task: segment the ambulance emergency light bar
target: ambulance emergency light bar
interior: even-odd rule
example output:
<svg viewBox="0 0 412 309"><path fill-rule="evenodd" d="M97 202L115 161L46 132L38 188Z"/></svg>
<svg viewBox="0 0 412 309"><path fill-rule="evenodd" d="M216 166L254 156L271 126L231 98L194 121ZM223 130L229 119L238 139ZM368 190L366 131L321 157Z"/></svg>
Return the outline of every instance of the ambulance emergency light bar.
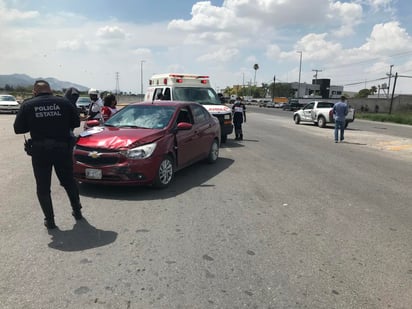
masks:
<svg viewBox="0 0 412 309"><path fill-rule="evenodd" d="M175 74L169 74L168 76L163 78L163 85L167 85L170 77L171 78L175 80L173 81L176 83L184 83L184 80L187 79L192 79L190 80L196 79L200 79L200 83L203 84L207 84L208 82L209 76L201 75L195 75ZM151 79L149 82L149 85L153 85L154 84L154 80ZM159 79L156 80L156 85L159 85Z"/></svg>

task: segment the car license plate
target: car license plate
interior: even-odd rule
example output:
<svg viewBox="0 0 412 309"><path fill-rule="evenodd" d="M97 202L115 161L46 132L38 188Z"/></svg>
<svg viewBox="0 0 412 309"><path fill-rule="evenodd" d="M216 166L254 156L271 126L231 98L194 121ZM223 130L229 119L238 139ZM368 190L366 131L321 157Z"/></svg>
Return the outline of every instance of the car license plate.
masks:
<svg viewBox="0 0 412 309"><path fill-rule="evenodd" d="M86 168L85 170L85 174L87 179L102 179L102 170L98 169L94 169Z"/></svg>

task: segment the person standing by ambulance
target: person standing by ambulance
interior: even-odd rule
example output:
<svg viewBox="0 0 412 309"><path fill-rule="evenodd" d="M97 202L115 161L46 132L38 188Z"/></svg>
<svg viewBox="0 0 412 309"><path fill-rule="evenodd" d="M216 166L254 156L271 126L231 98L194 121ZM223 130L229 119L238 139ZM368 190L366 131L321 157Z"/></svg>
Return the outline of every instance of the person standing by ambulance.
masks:
<svg viewBox="0 0 412 309"><path fill-rule="evenodd" d="M232 107L233 117L233 122L235 133L235 140L243 140L243 135L242 126L243 122L246 122L246 107L241 98L237 97Z"/></svg>
<svg viewBox="0 0 412 309"><path fill-rule="evenodd" d="M51 196L51 179L53 166L62 187L63 186L69 198L71 204L73 217L77 220L82 219L81 206L78 187L73 175L73 167L70 131L80 126L80 120L79 115L74 105L65 98L53 95L49 83L44 80L39 80L34 83L33 91L34 97L24 101L14 121L14 130L16 134L23 134L29 132L32 140L32 146L31 153L33 170L36 182L36 190L38 199L45 218L44 223L47 229L53 229L57 227L54 218L54 214Z"/></svg>

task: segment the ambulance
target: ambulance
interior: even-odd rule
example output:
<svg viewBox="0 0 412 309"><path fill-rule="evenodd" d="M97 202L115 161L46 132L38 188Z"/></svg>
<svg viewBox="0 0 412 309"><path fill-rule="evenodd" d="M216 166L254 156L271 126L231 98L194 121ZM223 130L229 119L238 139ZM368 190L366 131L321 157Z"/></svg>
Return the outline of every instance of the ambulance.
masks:
<svg viewBox="0 0 412 309"><path fill-rule="evenodd" d="M149 81L149 86L147 89L145 96L145 101L163 100L182 101L190 101L200 103L214 116L218 118L221 129L221 142L225 143L227 139L227 135L230 135L233 131L232 116L232 112L230 108L222 103L219 97L211 86L209 76L189 74L171 73L167 73L163 74L157 74L152 76Z"/></svg>

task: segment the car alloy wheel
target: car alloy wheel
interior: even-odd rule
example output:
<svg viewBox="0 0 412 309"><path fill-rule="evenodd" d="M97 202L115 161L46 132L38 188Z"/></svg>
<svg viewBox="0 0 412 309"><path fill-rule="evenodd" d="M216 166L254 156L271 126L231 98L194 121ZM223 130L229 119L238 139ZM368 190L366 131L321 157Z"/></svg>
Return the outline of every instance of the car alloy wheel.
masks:
<svg viewBox="0 0 412 309"><path fill-rule="evenodd" d="M154 186L159 188L163 188L168 186L171 182L173 178L174 172L174 166L172 158L168 155L167 155L160 163L156 178L154 182Z"/></svg>
<svg viewBox="0 0 412 309"><path fill-rule="evenodd" d="M216 139L214 139L211 146L207 161L209 162L207 163L215 163L217 161L219 154L219 147L218 143Z"/></svg>
<svg viewBox="0 0 412 309"><path fill-rule="evenodd" d="M320 116L318 120L318 125L320 128L324 128L326 125L326 121L324 117L322 116Z"/></svg>

